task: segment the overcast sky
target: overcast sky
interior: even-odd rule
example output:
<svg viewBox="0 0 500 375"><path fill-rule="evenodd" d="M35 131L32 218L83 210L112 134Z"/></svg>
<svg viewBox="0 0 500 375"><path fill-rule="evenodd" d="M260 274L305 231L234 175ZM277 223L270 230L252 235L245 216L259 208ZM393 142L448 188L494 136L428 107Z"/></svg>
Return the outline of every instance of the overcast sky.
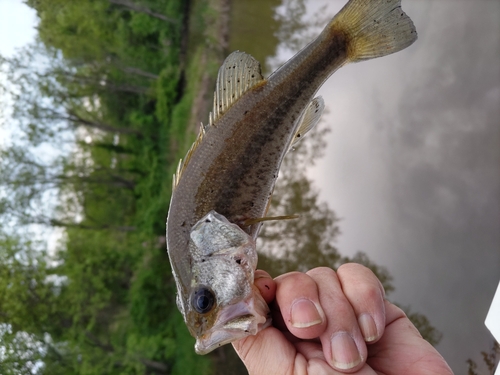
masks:
<svg viewBox="0 0 500 375"><path fill-rule="evenodd" d="M14 53L16 47L20 47L32 41L35 35L35 29L34 29L36 17L35 12L30 8L23 4L21 0L0 0L0 35L2 36L0 42L0 54L10 56Z"/></svg>
<svg viewBox="0 0 500 375"><path fill-rule="evenodd" d="M0 0L0 55L10 57L15 53L15 49L23 46L30 42L34 39L36 32L34 27L36 19L35 11L23 4L21 0ZM0 107L0 124L2 124L4 118L8 118L9 109ZM2 144L2 140L8 137L9 132L4 127L0 126L0 145ZM0 82L4 79L0 73Z"/></svg>
<svg viewBox="0 0 500 375"><path fill-rule="evenodd" d="M396 289L391 299L428 316L432 324L444 334L439 349L452 366L456 374L466 374L466 359L471 358L481 362L479 353L490 349L493 340L483 324L500 276L500 0L446 1L413 0L403 2L403 8L415 22L420 37L413 46L392 56L348 66L335 73L321 91L329 111L325 118L331 129L325 157L309 172L321 190L321 196L342 219L338 246L342 254L352 254L360 250L365 252L378 264L385 265L393 276ZM333 15L345 1L309 1L313 4L326 3Z"/></svg>
<svg viewBox="0 0 500 375"><path fill-rule="evenodd" d="M472 358L480 361L479 352L489 348L493 340L484 326L484 319L500 277L500 25L500 0L449 1L412 0L403 2L403 8L415 22L420 39L407 50L391 56L342 68L327 83L321 91L329 111L325 118L331 128L326 154L309 172L321 190L321 196L342 219L338 247L342 253L348 255L360 250L366 252L376 263L386 266L395 279L394 300L428 316L444 336L438 348L449 362L457 375L466 373L465 359ZM0 0L0 53L11 55L14 47L23 45L34 37L34 13L18 0ZM333 16L345 1L308 0L311 10L325 3Z"/></svg>

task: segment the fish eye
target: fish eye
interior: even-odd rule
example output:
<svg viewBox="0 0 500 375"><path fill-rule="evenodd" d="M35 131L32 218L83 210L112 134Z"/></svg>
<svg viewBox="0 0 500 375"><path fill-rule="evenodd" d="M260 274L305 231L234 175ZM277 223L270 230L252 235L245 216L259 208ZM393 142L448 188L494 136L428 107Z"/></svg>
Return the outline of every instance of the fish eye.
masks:
<svg viewBox="0 0 500 375"><path fill-rule="evenodd" d="M191 298L191 302L192 306L197 313L203 314L207 313L212 310L215 304L216 299L214 294L209 288L202 286L195 290Z"/></svg>

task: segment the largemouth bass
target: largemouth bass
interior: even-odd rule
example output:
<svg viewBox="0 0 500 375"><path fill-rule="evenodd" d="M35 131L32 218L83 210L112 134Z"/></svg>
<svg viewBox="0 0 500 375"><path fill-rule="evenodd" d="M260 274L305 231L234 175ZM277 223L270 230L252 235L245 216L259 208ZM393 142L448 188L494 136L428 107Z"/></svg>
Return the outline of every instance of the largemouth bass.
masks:
<svg viewBox="0 0 500 375"><path fill-rule="evenodd" d="M317 38L265 80L261 73L260 64L248 54L236 51L228 57L220 68L216 84L213 109L207 125L201 127L199 135L174 175L173 190L167 222L167 248L177 286L177 304L191 333L196 339L195 351L200 354L205 354L222 345L259 332L270 324L269 309L253 282L257 259L255 241L267 210L283 158L290 147L318 122L323 108L322 98L313 98L316 92L332 73L345 64L383 56L402 50L412 44L418 38L413 23L400 7L400 0L350 0L325 28Z"/></svg>

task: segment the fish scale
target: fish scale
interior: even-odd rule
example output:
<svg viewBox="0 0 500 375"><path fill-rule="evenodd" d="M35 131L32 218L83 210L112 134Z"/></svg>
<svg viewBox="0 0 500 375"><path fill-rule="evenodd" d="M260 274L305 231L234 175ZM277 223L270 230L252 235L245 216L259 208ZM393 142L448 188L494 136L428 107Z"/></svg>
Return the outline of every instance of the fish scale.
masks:
<svg viewBox="0 0 500 375"><path fill-rule="evenodd" d="M262 76L260 64L248 54L237 51L228 56L219 71L214 96L214 105L207 125L201 127L199 136L179 166L173 180L173 189L167 221L167 249L177 287L177 303L190 332L196 339L195 351L204 355L219 346L258 332L271 324L268 307L253 283L254 272L257 264L255 241L265 217L284 155L317 124L324 107L323 99L313 97L328 77L346 63L366 60L387 55L401 50L412 44L418 38L413 23L401 9L399 0L350 0L325 28L317 38L265 80ZM228 239L238 239L235 244Z"/></svg>

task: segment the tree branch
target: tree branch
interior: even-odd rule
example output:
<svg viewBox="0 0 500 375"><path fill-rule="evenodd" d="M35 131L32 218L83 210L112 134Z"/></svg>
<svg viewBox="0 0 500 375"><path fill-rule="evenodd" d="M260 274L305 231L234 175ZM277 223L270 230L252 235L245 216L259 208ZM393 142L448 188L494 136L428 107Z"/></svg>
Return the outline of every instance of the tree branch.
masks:
<svg viewBox="0 0 500 375"><path fill-rule="evenodd" d="M114 226L105 224L101 225L97 225L95 226L76 223L69 223L65 222L55 219L48 219L48 223L53 226L84 229L89 230L114 230L122 232L128 232L137 230L135 226ZM45 222L40 222L43 223Z"/></svg>
<svg viewBox="0 0 500 375"><path fill-rule="evenodd" d="M112 132L124 134L132 134L137 136L141 138L144 137L140 131L134 129L117 127L103 123L93 121L84 119L80 117L77 113L71 110L66 110L69 116L65 116L60 114L60 119L65 120L71 121L71 122L80 124L88 127L101 130L107 132Z"/></svg>
<svg viewBox="0 0 500 375"><path fill-rule="evenodd" d="M138 5L131 1L125 0L109 0L110 3L123 6L137 12L140 12L169 23L176 25L180 22L173 18L171 18L159 13L157 13L146 7Z"/></svg>
<svg viewBox="0 0 500 375"><path fill-rule="evenodd" d="M163 374L168 374L169 367L167 364L149 359L141 358L140 361L148 368L155 370Z"/></svg>
<svg viewBox="0 0 500 375"><path fill-rule="evenodd" d="M114 352L114 348L112 345L103 343L95 336L90 332L86 330L85 335L89 340L90 340L93 345L98 347L109 353L112 352Z"/></svg>
<svg viewBox="0 0 500 375"><path fill-rule="evenodd" d="M142 70L137 68L129 67L125 67L120 69L128 73L139 75L148 78L153 79L155 80L159 78L159 76Z"/></svg>
<svg viewBox="0 0 500 375"><path fill-rule="evenodd" d="M163 374L168 374L169 367L167 364L149 359L144 358L140 358L139 361L147 367ZM113 346L109 344L102 343L97 337L90 332L86 330L85 335L91 342L95 346L100 348L105 351L112 354L115 350ZM115 364L121 367L122 363L118 362Z"/></svg>
<svg viewBox="0 0 500 375"><path fill-rule="evenodd" d="M145 87L128 85L126 84L116 84L109 80L105 79L105 75L100 75L96 77L90 77L86 76L76 73L65 71L60 71L56 73L61 77L65 77L74 82L90 84L98 88L108 88L113 91L117 91L128 92L136 94L146 94L149 92L149 88ZM47 76L54 75L54 73L50 72L45 74Z"/></svg>

